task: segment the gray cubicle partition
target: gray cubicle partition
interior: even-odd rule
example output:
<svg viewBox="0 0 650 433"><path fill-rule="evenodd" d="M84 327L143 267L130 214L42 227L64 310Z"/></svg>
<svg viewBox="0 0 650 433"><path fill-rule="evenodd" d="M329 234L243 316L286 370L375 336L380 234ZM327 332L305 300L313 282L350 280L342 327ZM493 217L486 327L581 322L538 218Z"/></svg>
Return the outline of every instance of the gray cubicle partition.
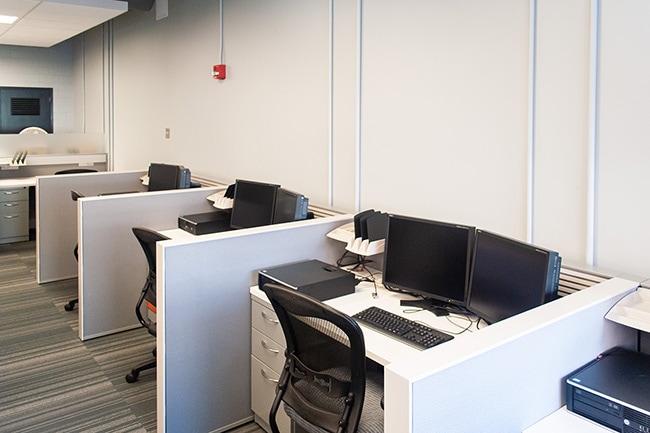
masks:
<svg viewBox="0 0 650 433"><path fill-rule="evenodd" d="M620 278L613 278L586 289L387 366L385 376L385 432L390 433L423 433L473 430L519 432L563 405L563 376L614 345L634 346L635 332L603 318L608 309L637 286L638 282ZM350 221L350 215L207 236L201 240L187 242L170 240L158 243L158 358L157 381L158 431L162 433L193 432L223 432L252 418L250 407L250 315L249 286L256 284L256 272L264 267L311 258L333 263L343 252L343 245L325 237L331 229Z"/></svg>
<svg viewBox="0 0 650 433"><path fill-rule="evenodd" d="M83 198L78 200L79 241L79 337L84 340L140 326L133 311L147 274L147 264L141 248L131 230L134 226L141 226L156 230L172 229L178 226L178 217L182 215L214 211L208 196L220 189L216 187L199 188L101 196Z"/></svg>
<svg viewBox="0 0 650 433"><path fill-rule="evenodd" d="M77 277L78 269L73 253L74 248L78 241L77 236L77 204L71 199L71 190L76 190L85 195L90 196L109 192L132 191L145 191L146 187L142 185L140 178L146 172L103 172L83 174L55 175L36 177L36 217L37 221L36 238L37 282L41 283Z"/></svg>
<svg viewBox="0 0 650 433"><path fill-rule="evenodd" d="M507 433L518 433L565 405L564 391L564 379L572 372L612 347L621 346L632 348L636 346L636 331L606 320L604 316L615 303L638 286L638 282L619 278L612 278L596 285L489 326L421 353L411 359L397 362L387 366L385 370L385 432L390 433L444 433L460 431L477 431Z"/></svg>
<svg viewBox="0 0 650 433"><path fill-rule="evenodd" d="M327 238L327 232L351 221L351 214L210 235L195 241L163 241L158 244L158 300L158 327L157 342L158 358L157 381L158 433L221 432L252 419L250 395L250 340L251 332L249 287L257 283L257 271L265 267L308 259L318 259L332 264L344 253L344 244Z"/></svg>

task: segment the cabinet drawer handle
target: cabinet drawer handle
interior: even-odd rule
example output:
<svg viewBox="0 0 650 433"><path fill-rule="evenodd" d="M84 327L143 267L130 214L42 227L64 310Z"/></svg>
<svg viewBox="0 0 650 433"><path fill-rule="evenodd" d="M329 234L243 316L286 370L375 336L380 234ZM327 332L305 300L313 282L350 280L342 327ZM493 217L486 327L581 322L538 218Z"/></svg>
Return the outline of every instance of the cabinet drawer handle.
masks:
<svg viewBox="0 0 650 433"><path fill-rule="evenodd" d="M261 314L264 319L271 323L275 323L276 324L280 322L278 320L271 317L268 317L264 311L262 311Z"/></svg>
<svg viewBox="0 0 650 433"><path fill-rule="evenodd" d="M5 191L4 194L7 195L11 195L18 194L21 192L19 191Z"/></svg>
<svg viewBox="0 0 650 433"><path fill-rule="evenodd" d="M13 207L18 206L21 204L19 203L5 203L4 206L7 207Z"/></svg>
<svg viewBox="0 0 650 433"><path fill-rule="evenodd" d="M17 218L21 215L5 215L4 218L7 219L12 219Z"/></svg>
<svg viewBox="0 0 650 433"><path fill-rule="evenodd" d="M274 349L268 346L265 340L262 340L261 343L262 347L268 351L269 352L274 354L278 354L280 351L276 349Z"/></svg>
<svg viewBox="0 0 650 433"><path fill-rule="evenodd" d="M261 374L263 378L273 383L278 383L279 381L278 379L274 379L268 376L265 370L263 368L261 369L260 370Z"/></svg>

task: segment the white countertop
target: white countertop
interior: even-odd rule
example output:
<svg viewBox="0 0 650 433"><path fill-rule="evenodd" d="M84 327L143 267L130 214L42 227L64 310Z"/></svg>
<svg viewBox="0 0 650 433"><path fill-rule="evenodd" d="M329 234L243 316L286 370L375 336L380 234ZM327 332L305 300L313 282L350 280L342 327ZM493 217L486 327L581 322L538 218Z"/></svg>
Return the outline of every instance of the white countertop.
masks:
<svg viewBox="0 0 650 433"><path fill-rule="evenodd" d="M36 177L25 177L21 178L0 179L0 188L24 187L29 186L35 186L36 182Z"/></svg>

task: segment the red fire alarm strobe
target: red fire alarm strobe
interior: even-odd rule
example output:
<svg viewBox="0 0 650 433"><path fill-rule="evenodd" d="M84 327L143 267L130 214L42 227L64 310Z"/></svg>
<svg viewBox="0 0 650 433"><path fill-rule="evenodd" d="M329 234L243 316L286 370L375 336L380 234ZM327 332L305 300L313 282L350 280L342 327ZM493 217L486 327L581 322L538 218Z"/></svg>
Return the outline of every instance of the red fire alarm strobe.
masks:
<svg viewBox="0 0 650 433"><path fill-rule="evenodd" d="M224 64L220 64L218 65L214 65L212 75L214 79L224 80L226 77L226 65Z"/></svg>

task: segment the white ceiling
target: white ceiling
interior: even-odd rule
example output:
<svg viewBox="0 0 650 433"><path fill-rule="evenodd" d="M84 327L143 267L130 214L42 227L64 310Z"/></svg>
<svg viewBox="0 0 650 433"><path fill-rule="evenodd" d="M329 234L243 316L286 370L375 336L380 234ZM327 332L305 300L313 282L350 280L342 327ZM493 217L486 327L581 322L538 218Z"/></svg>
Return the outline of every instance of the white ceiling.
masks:
<svg viewBox="0 0 650 433"><path fill-rule="evenodd" d="M0 24L0 44L45 47L50 47L111 19L127 11L128 3L123 1L107 0L47 0L43 1L23 0L0 0L0 14L18 16L18 20L12 24Z"/></svg>

